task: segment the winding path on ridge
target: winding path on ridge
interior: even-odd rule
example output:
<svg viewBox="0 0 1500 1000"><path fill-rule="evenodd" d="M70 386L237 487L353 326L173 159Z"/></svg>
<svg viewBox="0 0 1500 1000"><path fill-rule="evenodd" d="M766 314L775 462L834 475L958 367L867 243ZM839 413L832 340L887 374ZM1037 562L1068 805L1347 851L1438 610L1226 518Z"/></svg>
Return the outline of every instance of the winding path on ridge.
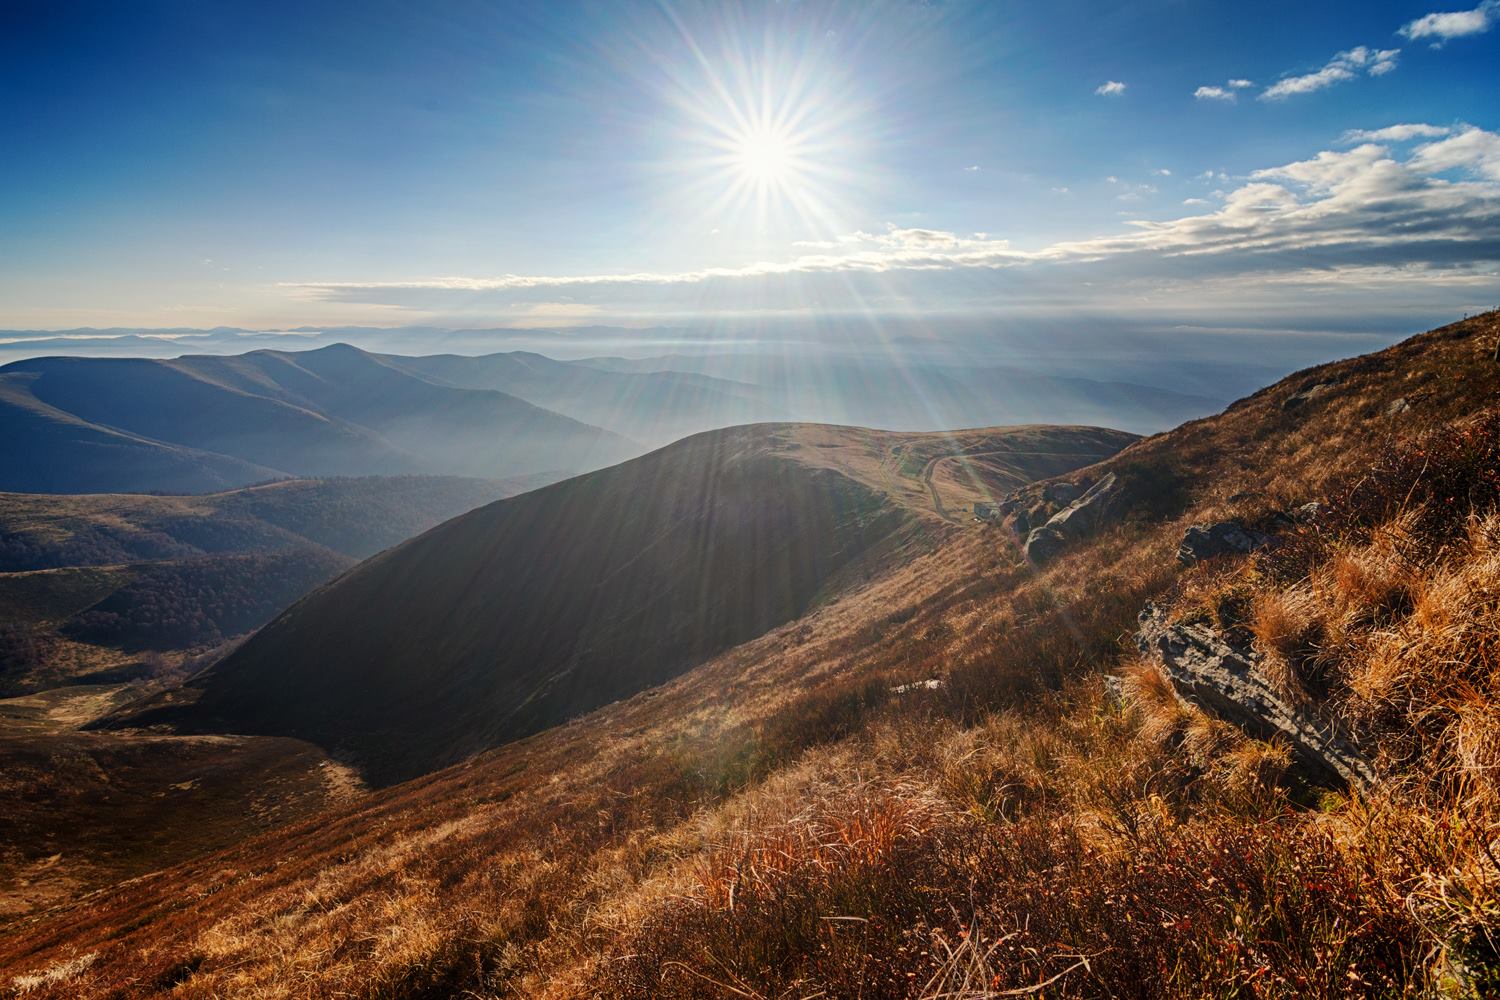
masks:
<svg viewBox="0 0 1500 1000"><path fill-rule="evenodd" d="M970 460L998 455L1015 456L1031 456L1064 457L1070 453L1046 451L1018 451L1010 449L996 449L979 452L955 453L937 456L929 460L924 467L921 477L929 493L934 510L939 516L952 523L962 523L962 519L949 512L943 502L933 477L940 463L952 460ZM1029 480L1022 476L1015 475L1015 486L1025 485ZM1094 461L1101 461L1110 456L1106 455L1088 455Z"/></svg>

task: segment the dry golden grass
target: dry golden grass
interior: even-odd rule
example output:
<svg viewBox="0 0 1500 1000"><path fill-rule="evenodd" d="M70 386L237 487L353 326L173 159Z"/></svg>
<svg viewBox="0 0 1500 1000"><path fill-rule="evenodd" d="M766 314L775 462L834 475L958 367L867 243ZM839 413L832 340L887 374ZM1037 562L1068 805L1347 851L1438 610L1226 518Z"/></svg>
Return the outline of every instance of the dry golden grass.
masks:
<svg viewBox="0 0 1500 1000"><path fill-rule="evenodd" d="M1277 692L1293 702L1307 702L1308 694L1304 678L1308 670L1308 663L1316 653L1323 634L1323 623L1316 600L1311 592L1300 587L1284 590L1269 590L1258 593L1252 604L1251 629L1256 650L1261 656L1261 667Z"/></svg>
<svg viewBox="0 0 1500 1000"><path fill-rule="evenodd" d="M1157 486L1123 522L1034 572L999 531L954 532L937 549L661 688L321 818L118 889L12 930L0 948L0 982L13 989L82 953L99 957L66 982L38 984L31 995L59 997L764 997L1222 997L1482 996L1497 968L1496 650L1500 640L1494 510L1483 510L1483 477L1459 504L1407 519L1406 496L1350 484L1372 469L1407 469L1381 461L1381 428L1408 439L1468 416L1500 391L1500 368L1489 360L1500 325L1493 313L1263 391L1225 414L1134 445L1110 464ZM1287 756L1180 705L1147 664L1128 667L1129 710L1113 705L1096 676L1132 663L1134 615L1148 598L1232 628L1280 613L1289 623L1262 626L1292 664L1303 618L1322 624L1306 695L1378 747L1391 779L1367 798L1321 796L1287 776ZM1332 513L1266 555L1179 570L1172 555L1186 523L1233 514L1250 518L1325 497ZM1311 380L1335 383L1316 403L1288 410L1282 403ZM1417 400L1401 425L1381 416L1394 396ZM1272 500L1230 501L1251 488Z"/></svg>

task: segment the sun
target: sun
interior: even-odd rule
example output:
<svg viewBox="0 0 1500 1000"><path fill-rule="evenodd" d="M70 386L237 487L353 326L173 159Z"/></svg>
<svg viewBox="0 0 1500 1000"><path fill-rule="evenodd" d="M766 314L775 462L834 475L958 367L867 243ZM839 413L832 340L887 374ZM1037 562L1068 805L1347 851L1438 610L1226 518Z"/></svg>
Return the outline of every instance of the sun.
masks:
<svg viewBox="0 0 1500 1000"><path fill-rule="evenodd" d="M759 233L795 233L794 239L846 231L851 202L865 193L870 170L854 170L869 142L863 132L868 100L838 66L823 62L818 50L768 44L763 51L745 43L751 33L726 32L727 47L689 45L693 58L681 64L667 61L668 84L662 95L665 145L659 161L671 183L662 193L700 224L709 219L715 232L721 224Z"/></svg>
<svg viewBox="0 0 1500 1000"><path fill-rule="evenodd" d="M731 155L734 166L744 180L763 186L774 186L786 183L799 168L794 137L782 130L769 126L755 126L733 137Z"/></svg>

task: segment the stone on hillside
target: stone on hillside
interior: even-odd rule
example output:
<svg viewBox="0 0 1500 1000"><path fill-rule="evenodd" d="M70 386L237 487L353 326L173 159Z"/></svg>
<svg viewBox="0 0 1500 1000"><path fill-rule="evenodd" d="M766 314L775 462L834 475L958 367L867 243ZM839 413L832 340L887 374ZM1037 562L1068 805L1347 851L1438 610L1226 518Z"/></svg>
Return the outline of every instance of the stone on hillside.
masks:
<svg viewBox="0 0 1500 1000"><path fill-rule="evenodd" d="M1114 502L1118 497L1118 481L1115 473L1108 473L1095 483L1080 497L1055 515L1047 522L1049 526L1055 527L1071 537L1076 537L1102 524L1107 517Z"/></svg>
<svg viewBox="0 0 1500 1000"><path fill-rule="evenodd" d="M1335 787L1346 786L1362 789L1371 786L1377 778L1370 764L1333 724L1281 697L1256 668L1260 658L1251 650L1232 645L1208 625L1168 624L1164 612L1149 603L1139 616L1138 645L1142 652L1154 658L1179 700L1236 725L1253 738L1286 742L1292 751L1294 767L1311 781Z"/></svg>
<svg viewBox="0 0 1500 1000"><path fill-rule="evenodd" d="M1315 384L1301 390L1291 396L1283 402L1282 408L1286 410L1295 409L1326 394L1335 387L1336 383L1330 381Z"/></svg>
<svg viewBox="0 0 1500 1000"><path fill-rule="evenodd" d="M1040 565L1051 560L1065 548L1068 538L1060 531L1048 524L1031 530L1025 544L1025 557L1033 564Z"/></svg>
<svg viewBox="0 0 1500 1000"><path fill-rule="evenodd" d="M1195 525L1188 528L1176 554L1180 562L1190 565L1201 560L1229 553L1250 553L1270 543L1272 536L1247 528L1238 521L1229 520L1207 525Z"/></svg>
<svg viewBox="0 0 1500 1000"><path fill-rule="evenodd" d="M1388 416L1398 416L1407 413L1412 409L1411 404L1406 397L1400 397L1392 402L1385 411Z"/></svg>
<svg viewBox="0 0 1500 1000"><path fill-rule="evenodd" d="M1041 564L1056 556L1069 541L1084 536L1098 527L1107 519L1118 496L1118 480L1114 473L1109 473L1096 482L1083 495L1052 517L1043 525L1031 530L1025 545L1026 558L1034 564Z"/></svg>
<svg viewBox="0 0 1500 1000"><path fill-rule="evenodd" d="M1314 522L1323 511L1323 506L1320 502L1312 501L1295 508L1287 514L1294 523L1307 524Z"/></svg>
<svg viewBox="0 0 1500 1000"><path fill-rule="evenodd" d="M1043 491L1043 498L1050 503L1061 505L1069 505L1079 498L1083 491L1076 485L1066 482L1048 484Z"/></svg>

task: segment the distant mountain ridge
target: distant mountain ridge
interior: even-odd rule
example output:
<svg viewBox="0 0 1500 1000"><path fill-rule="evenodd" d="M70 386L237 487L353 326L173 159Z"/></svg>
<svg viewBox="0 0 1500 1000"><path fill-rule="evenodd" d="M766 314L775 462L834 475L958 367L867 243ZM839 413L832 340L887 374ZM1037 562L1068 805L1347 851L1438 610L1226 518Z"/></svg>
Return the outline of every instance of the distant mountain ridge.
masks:
<svg viewBox="0 0 1500 1000"><path fill-rule="evenodd" d="M817 354L791 357L745 353L673 354L641 359L602 357L581 359L573 364L610 372L673 371L684 377L694 374L758 386L763 405L798 420L906 431L921 431L1033 423L1107 426L1145 434L1221 410L1227 399L1116 380L1053 375L1014 366L926 361L898 351L886 356L874 350L866 355Z"/></svg>
<svg viewBox="0 0 1500 1000"><path fill-rule="evenodd" d="M519 351L472 357L448 354L423 357L382 356L393 366L457 386L504 391L656 447L696 432L732 425L788 419L788 410L768 402L760 386L689 372L662 370L616 372L571 362L558 361L536 353Z"/></svg>
<svg viewBox="0 0 1500 1000"><path fill-rule="evenodd" d="M913 432L1038 423L1110 426L1144 434L1215 411L1222 403L1209 397L1131 383L1043 374L1019 368L922 361L905 353L677 354L644 359L598 358L564 362L524 350L478 356L374 354L342 343L305 351L258 350L236 355L188 355L173 359L54 357L32 358L0 367L0 490L35 492L206 492L280 478L340 475L441 474L496 478L544 472L576 474L603 467L702 431L752 423L795 420Z"/></svg>
<svg viewBox="0 0 1500 1000"><path fill-rule="evenodd" d="M554 470L571 472L598 467L641 452L641 446L617 434L547 410L500 391L445 385L396 368L377 357L344 344L307 352L258 351L234 357L190 356L169 360L42 357L0 367L0 489L31 492L212 491L279 477L430 473L502 478Z"/></svg>

